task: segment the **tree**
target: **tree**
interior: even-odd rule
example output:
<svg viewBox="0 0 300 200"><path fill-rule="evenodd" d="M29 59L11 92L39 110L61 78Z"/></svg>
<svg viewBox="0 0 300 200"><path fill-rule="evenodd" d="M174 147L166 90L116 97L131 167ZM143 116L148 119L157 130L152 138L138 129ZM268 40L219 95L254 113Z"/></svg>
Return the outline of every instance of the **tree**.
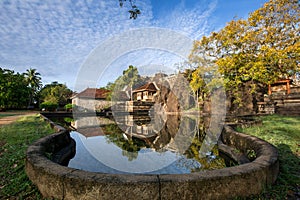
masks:
<svg viewBox="0 0 300 200"><path fill-rule="evenodd" d="M133 0L129 0L130 6L131 4L131 8L128 12L130 13L130 19L134 19L135 20L139 14L141 14L140 8L139 10L138 8L133 2ZM124 2L126 2L126 0L119 0L119 3L120 7L123 7Z"/></svg>
<svg viewBox="0 0 300 200"><path fill-rule="evenodd" d="M216 64L219 72L224 79L225 87L229 90L236 94L240 87L246 82L252 82L252 91L256 90L257 83L262 83L266 85L272 83L281 78L287 78L299 71L300 51L300 8L298 0L271 0L263 5L263 7L250 14L248 20L233 20L218 32L213 32L209 37L203 37L200 41L195 41L193 49L190 56L191 61L194 62L198 59L205 59L211 63ZM236 96L237 103L240 97Z"/></svg>
<svg viewBox="0 0 300 200"><path fill-rule="evenodd" d="M195 93L198 101L200 97L203 100L205 92L206 91L205 88L206 85L204 80L202 76L202 74L200 68L198 68L192 72L192 76L191 78L190 85L192 89Z"/></svg>
<svg viewBox="0 0 300 200"><path fill-rule="evenodd" d="M13 71L8 69L4 69L0 68L0 110L5 109L16 109L25 108L28 102L28 99L30 95L30 91L28 87L27 88L27 83L24 76L22 74L16 73Z"/></svg>
<svg viewBox="0 0 300 200"><path fill-rule="evenodd" d="M114 83L112 85L110 82L110 87L113 87L111 88L107 88L110 89L114 98L115 99L119 99L119 95L120 95L119 91L121 91L128 90L126 91L130 92L130 98L133 89L141 86L145 84L145 82L141 76L140 76L137 68L131 65L127 69L123 71L123 75L118 77Z"/></svg>
<svg viewBox="0 0 300 200"><path fill-rule="evenodd" d="M108 82L106 86L103 88L109 90L108 94L106 99L109 101L113 100L112 99L112 95L115 88L115 85L117 84L110 82Z"/></svg>
<svg viewBox="0 0 300 200"><path fill-rule="evenodd" d="M124 85L128 85L132 87L138 87L140 85L141 77L139 74L138 69L135 67L131 65L130 65L127 70L124 70L123 73L123 77L122 75L120 79L117 79L121 81L122 81Z"/></svg>
<svg viewBox="0 0 300 200"><path fill-rule="evenodd" d="M27 83L29 87L31 92L30 95L29 99L28 106L32 105L33 101L34 103L34 98L36 98L37 93L42 86L41 80L41 76L40 73L36 72L36 69L29 68L31 69L27 69L25 73L22 74L26 77L25 78Z"/></svg>
<svg viewBox="0 0 300 200"><path fill-rule="evenodd" d="M57 82L53 82L50 84L48 84L43 87L40 92L40 100L43 102L49 102L54 104L58 104L59 106L63 106L67 104L68 100L71 96L73 92L64 84L62 84Z"/></svg>

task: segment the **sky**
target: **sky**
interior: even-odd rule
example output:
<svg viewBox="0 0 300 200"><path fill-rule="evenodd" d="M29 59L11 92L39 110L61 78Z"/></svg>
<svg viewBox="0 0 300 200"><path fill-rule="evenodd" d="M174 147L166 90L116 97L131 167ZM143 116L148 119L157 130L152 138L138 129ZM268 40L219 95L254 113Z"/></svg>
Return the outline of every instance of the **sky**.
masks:
<svg viewBox="0 0 300 200"><path fill-rule="evenodd" d="M141 74L149 75L157 72L172 73L176 72L176 63L184 61L190 48L191 42L222 28L230 21L235 18L247 18L248 14L262 6L268 0L135 0L135 5L142 11L136 20L130 19L128 11L130 7L128 0L121 9L118 0L6 0L0 0L0 67L13 70L22 73L31 68L37 69L42 77L43 85L56 81L64 83L70 88L77 91L89 87L105 86L109 82L113 82L130 65L137 66ZM184 54L179 50L185 49ZM183 45L182 41L186 41Z"/></svg>

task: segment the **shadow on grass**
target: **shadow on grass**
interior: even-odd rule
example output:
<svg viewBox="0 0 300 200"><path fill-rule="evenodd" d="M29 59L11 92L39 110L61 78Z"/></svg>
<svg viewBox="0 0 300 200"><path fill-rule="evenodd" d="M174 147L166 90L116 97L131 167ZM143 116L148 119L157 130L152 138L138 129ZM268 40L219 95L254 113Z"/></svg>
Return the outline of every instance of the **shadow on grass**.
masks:
<svg viewBox="0 0 300 200"><path fill-rule="evenodd" d="M277 147L279 154L279 175L275 184L271 187L267 188L265 192L264 192L258 197L253 198L255 199L283 199L296 200L300 199L300 158L292 152L292 151L288 145L284 144L278 144Z"/></svg>

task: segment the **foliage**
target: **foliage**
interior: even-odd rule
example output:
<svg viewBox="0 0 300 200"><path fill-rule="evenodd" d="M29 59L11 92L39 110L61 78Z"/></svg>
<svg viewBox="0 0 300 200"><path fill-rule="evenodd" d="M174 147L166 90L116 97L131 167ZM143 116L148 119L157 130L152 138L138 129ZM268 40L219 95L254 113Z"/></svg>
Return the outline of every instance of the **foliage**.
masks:
<svg viewBox="0 0 300 200"><path fill-rule="evenodd" d="M42 86L40 73L36 72L36 69L29 68L31 69L27 69L25 73L23 73L24 76L29 87L30 91L30 96L28 106L30 106L36 99L37 101L37 94L39 90Z"/></svg>
<svg viewBox="0 0 300 200"><path fill-rule="evenodd" d="M267 189L264 193L254 198L257 199L299 199L300 179L300 151L299 147L300 143L300 117L289 117L274 115L269 116L264 116L259 118L263 121L263 126L257 126L241 129L240 127L238 130L247 134L256 136L262 139L267 141L277 147L279 154L279 162L280 172L277 181L273 187Z"/></svg>
<svg viewBox="0 0 300 200"><path fill-rule="evenodd" d="M141 86L145 83L142 77L140 76L137 68L131 65L127 69L123 71L123 75L118 77L116 81L113 83L109 83L107 86L107 90L108 88L111 92L111 95L110 93L109 98L113 97L115 100L124 98L123 97L122 94L123 93L119 91L126 91L131 94L133 89Z"/></svg>
<svg viewBox="0 0 300 200"><path fill-rule="evenodd" d="M124 137L124 133L123 132L117 125L113 124L109 124L101 127L104 132L109 134L106 135L106 139L108 143L113 143L122 149L122 155L128 157L128 160L131 161L137 158L138 154L138 152L141 148L146 147L146 143L143 141L137 138L126 136L126 140Z"/></svg>
<svg viewBox="0 0 300 200"><path fill-rule="evenodd" d="M42 199L41 195L38 190L31 182L28 178L25 172L24 165L25 167L25 153L29 145L34 141L53 132L49 125L37 116L28 116L14 123L0 127L0 165L1 169L0 174L0 199Z"/></svg>
<svg viewBox="0 0 300 200"><path fill-rule="evenodd" d="M229 22L225 27L218 32L214 32L208 37L204 36L201 40L195 42L190 57L191 62L195 64L200 63L203 59L207 62L218 65L218 71L223 77L226 88L236 93L239 87L249 80L252 84L254 93L256 83L270 84L281 78L287 78L299 71L300 53L300 8L298 0L271 0L263 5L263 7L250 14L247 20L240 19Z"/></svg>
<svg viewBox="0 0 300 200"><path fill-rule="evenodd" d="M67 124L68 123L74 122L74 119L69 117L65 117L64 120Z"/></svg>
<svg viewBox="0 0 300 200"><path fill-rule="evenodd" d="M43 87L39 93L41 102L50 102L56 104L60 105L58 106L63 106L67 104L68 100L71 96L73 92L64 84L62 84L57 82L53 82L50 84L48 84Z"/></svg>
<svg viewBox="0 0 300 200"><path fill-rule="evenodd" d="M111 100L112 100L113 91L114 91L116 84L111 82L108 82L105 88L104 86L104 89L106 89L110 91L109 93L108 91L108 94L106 98L106 100L110 101Z"/></svg>
<svg viewBox="0 0 300 200"><path fill-rule="evenodd" d="M117 79L118 84L122 86L128 86L128 85L134 88L140 85L141 76L140 78L140 76L137 68L131 65L130 65L127 70L125 70L123 71L123 75Z"/></svg>
<svg viewBox="0 0 300 200"><path fill-rule="evenodd" d="M76 106L70 103L68 104L67 104L63 107L67 110L70 110L74 108Z"/></svg>
<svg viewBox="0 0 300 200"><path fill-rule="evenodd" d="M192 76L191 78L190 85L192 89L195 93L197 97L198 101L199 99L200 96L202 100L203 98L204 100L204 95L206 92L206 87L205 89L206 84L202 75L200 68L198 68L192 72Z"/></svg>
<svg viewBox="0 0 300 200"><path fill-rule="evenodd" d="M0 68L0 109L24 108L27 106L29 97L30 95L30 90L27 86L27 83L25 78L24 75L20 74L8 69L4 69Z"/></svg>
<svg viewBox="0 0 300 200"><path fill-rule="evenodd" d="M129 0L130 6L131 4L131 8L128 12L130 13L130 19L136 19L139 14L141 14L141 12L139 8L134 4L133 5L133 0ZM119 3L120 7L123 7L125 1L126 3L126 0L119 0Z"/></svg>
<svg viewBox="0 0 300 200"><path fill-rule="evenodd" d="M49 102L44 102L40 104L40 109L43 110L50 111L54 111L58 108L58 104L57 103Z"/></svg>
<svg viewBox="0 0 300 200"><path fill-rule="evenodd" d="M208 170L221 169L225 167L227 167L223 158L219 156L219 152L217 146L213 146L215 147L211 150L210 154L205 157L200 156L199 153L200 150L202 145L203 145L204 137L200 139L196 137L194 139L193 137L192 143L188 150L187 150L185 154L186 154L187 158L193 158L201 164L201 168L197 170L197 169L194 171Z"/></svg>

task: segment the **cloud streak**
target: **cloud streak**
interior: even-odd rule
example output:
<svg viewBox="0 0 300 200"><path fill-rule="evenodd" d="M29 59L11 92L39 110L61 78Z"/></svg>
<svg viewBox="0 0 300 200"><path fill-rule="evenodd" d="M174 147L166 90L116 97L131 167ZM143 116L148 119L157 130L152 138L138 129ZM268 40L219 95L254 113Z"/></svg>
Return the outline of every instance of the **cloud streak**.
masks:
<svg viewBox="0 0 300 200"><path fill-rule="evenodd" d="M44 83L48 83L53 81L66 82L69 87L73 88L77 74L82 64L91 52L103 42L109 38L121 34L126 31L138 28L154 27L171 29L179 32L193 39L198 39L202 36L212 31L214 22L212 17L218 4L217 0L210 1L208 0L188 0L194 4L192 6L182 0L179 4L169 7L175 9L161 10L162 15L157 18L154 14L156 10L161 8L151 0L137 1L137 5L142 11L137 20L129 20L129 13L126 11L130 8L127 2L122 9L119 6L119 2L115 0L100 1L96 0L47 0L43 1L33 0L1 0L0 5L0 67L12 69L21 72L23 72L30 67L36 68L42 75ZM143 66L148 64L167 65L162 62L167 62L172 66L177 60L167 54L162 53L152 56L148 51L145 55L141 52L129 55L133 64ZM122 71L125 63L131 64L129 60L123 59L120 63L120 67L119 71ZM179 1L167 1L169 5ZM157 55L161 56L161 61L157 62ZM135 55L137 59L133 59ZM119 65L116 61L115 65Z"/></svg>

